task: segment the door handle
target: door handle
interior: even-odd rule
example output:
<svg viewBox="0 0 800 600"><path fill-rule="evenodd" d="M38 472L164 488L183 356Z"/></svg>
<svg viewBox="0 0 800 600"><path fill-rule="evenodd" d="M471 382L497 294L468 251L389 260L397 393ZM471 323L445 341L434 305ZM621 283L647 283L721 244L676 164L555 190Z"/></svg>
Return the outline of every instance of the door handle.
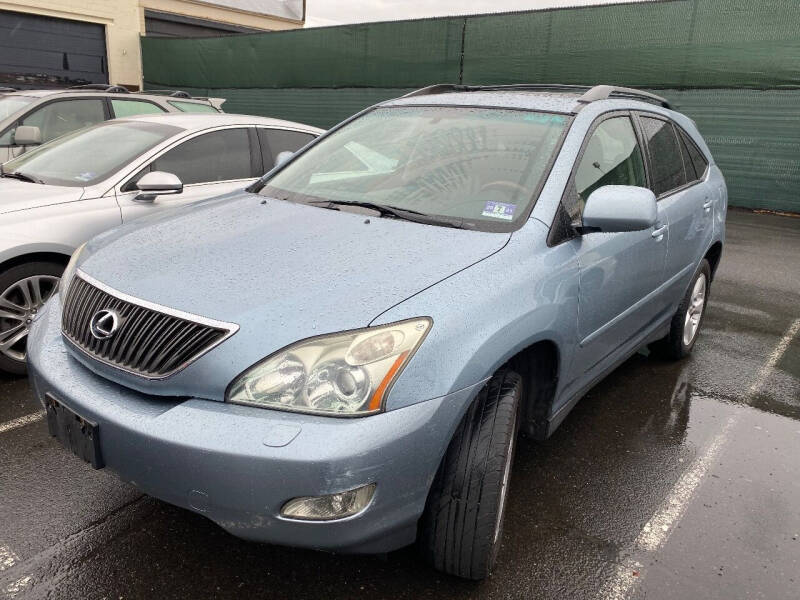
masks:
<svg viewBox="0 0 800 600"><path fill-rule="evenodd" d="M651 233L652 237L657 239L662 238L667 228L667 226L666 225L662 225L657 228Z"/></svg>
<svg viewBox="0 0 800 600"><path fill-rule="evenodd" d="M709 212L712 206L713 202L713 200L708 200L703 204L703 208L705 212Z"/></svg>

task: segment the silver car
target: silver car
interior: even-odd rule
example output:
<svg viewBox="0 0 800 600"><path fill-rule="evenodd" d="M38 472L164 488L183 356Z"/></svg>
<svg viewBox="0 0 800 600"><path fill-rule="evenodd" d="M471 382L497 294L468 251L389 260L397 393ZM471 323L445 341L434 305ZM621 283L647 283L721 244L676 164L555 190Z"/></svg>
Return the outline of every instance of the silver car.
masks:
<svg viewBox="0 0 800 600"><path fill-rule="evenodd" d="M257 117L215 113L147 115L105 122L55 140L2 165L0 176L0 369L8 372L24 373L28 327L39 308L53 293L71 254L79 245L100 232L148 214L241 189L272 168L281 155L298 150L317 137L323 130L296 123Z"/></svg>
<svg viewBox="0 0 800 600"><path fill-rule="evenodd" d="M131 93L123 86L108 86L101 83L65 89L33 90L16 90L12 88L0 88L0 164L24 153L37 145L91 125L115 118L126 118L134 115L179 112L219 113L225 100L218 98L195 98L183 91L171 91L143 93Z"/></svg>

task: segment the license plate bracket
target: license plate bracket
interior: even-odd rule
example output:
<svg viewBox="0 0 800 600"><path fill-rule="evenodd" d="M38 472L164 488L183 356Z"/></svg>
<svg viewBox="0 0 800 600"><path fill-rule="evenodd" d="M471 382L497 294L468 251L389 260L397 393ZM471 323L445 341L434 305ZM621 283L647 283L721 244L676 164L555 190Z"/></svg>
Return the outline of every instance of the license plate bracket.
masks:
<svg viewBox="0 0 800 600"><path fill-rule="evenodd" d="M50 394L45 394L45 400L48 428L50 435L57 438L61 444L68 448L76 455L85 461L91 464L94 469L99 469L104 467L99 440L99 428L97 424L79 415Z"/></svg>

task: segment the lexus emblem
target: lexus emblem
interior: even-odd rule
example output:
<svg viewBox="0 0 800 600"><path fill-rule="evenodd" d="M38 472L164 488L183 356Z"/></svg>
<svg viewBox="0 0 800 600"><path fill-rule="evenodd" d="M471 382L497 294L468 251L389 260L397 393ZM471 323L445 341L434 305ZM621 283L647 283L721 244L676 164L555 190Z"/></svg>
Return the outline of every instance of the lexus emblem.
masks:
<svg viewBox="0 0 800 600"><path fill-rule="evenodd" d="M109 309L104 309L95 313L91 319L90 324L90 332L97 340L105 340L114 336L119 328L120 322L120 317L116 311Z"/></svg>

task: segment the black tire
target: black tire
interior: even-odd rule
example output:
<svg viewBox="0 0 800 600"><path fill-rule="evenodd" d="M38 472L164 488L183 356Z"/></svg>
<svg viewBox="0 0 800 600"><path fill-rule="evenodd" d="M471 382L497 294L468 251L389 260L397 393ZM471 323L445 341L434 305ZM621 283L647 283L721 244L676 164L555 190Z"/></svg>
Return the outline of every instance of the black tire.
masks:
<svg viewBox="0 0 800 600"><path fill-rule="evenodd" d="M483 579L489 575L495 562L500 545L508 480L518 432L520 400L522 396L522 378L511 370L501 370L490 380L467 411L451 441L433 483L420 525L419 545L424 559L436 569L456 576L476 580Z"/></svg>
<svg viewBox="0 0 800 600"><path fill-rule="evenodd" d="M682 359L690 354L699 336L699 332L705 315L709 295L711 278L711 269L708 261L703 259L693 277L683 299L671 321L669 334L657 342L657 348L665 358L676 360ZM684 335L687 325L687 312L692 304L692 298L695 287L701 277L705 278L704 294L703 303L694 333L691 339L687 342Z"/></svg>
<svg viewBox="0 0 800 600"><path fill-rule="evenodd" d="M45 276L49 278L59 278L63 272L64 265L52 262L39 261L21 264L10 268L0 274L0 298L7 294L15 284L28 278L38 276ZM19 352L20 347L24 349L24 339L19 341L10 349L0 349L0 371L13 374L22 375L27 371L25 360L18 360L8 354ZM0 318L0 340L4 333L24 322L16 318L7 318ZM56 287L51 287L52 281L43 282L44 291L54 291ZM14 298L14 291L9 294ZM27 332L27 322L24 330Z"/></svg>

